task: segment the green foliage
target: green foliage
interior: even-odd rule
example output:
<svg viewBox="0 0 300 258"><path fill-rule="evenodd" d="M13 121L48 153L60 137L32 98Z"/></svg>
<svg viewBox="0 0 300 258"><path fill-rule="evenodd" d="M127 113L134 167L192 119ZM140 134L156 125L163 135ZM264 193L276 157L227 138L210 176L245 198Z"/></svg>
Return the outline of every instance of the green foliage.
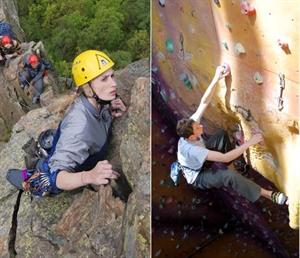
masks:
<svg viewBox="0 0 300 258"><path fill-rule="evenodd" d="M88 49L97 49L105 51L112 56L117 68L122 68L131 62L145 57L149 57L150 41L150 1L146 0L76 0L18 0L18 6L21 25L25 32L27 37L27 41L43 41L48 53L48 57L62 76L70 76L70 71L71 63L76 55L81 52Z"/></svg>

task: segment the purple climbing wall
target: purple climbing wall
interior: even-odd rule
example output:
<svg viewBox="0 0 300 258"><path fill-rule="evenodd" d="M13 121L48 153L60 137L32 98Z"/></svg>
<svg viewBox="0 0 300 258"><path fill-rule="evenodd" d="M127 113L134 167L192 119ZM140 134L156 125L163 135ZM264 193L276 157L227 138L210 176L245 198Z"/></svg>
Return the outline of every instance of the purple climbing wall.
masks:
<svg viewBox="0 0 300 258"><path fill-rule="evenodd" d="M209 1L211 0L193 1L168 0L164 1L153 1L152 25L153 31L153 70L161 96L174 113L183 116L188 116L195 110L201 97L213 76L216 66L225 62L231 66L231 77L220 82L216 95L205 115L207 127L222 127L226 129L232 129L235 124L240 124L247 140L253 130L262 132L265 140L264 144L255 146L248 153L248 161L260 173L271 181L289 196L290 227L299 228L299 205L300 195L299 191L300 179L299 166L296 161L300 151L299 128L299 38L300 8L299 1L292 1L275 0L271 2L266 0L241 1L237 0Z"/></svg>

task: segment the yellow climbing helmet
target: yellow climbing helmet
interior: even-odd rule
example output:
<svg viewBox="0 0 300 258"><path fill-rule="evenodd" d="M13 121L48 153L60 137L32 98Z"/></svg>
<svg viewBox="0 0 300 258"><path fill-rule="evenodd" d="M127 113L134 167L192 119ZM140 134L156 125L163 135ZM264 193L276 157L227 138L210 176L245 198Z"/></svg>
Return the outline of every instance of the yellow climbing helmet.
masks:
<svg viewBox="0 0 300 258"><path fill-rule="evenodd" d="M114 66L114 62L104 53L100 51L96 50L87 50L78 55L74 60L72 66L72 72L76 86L78 87L81 86L95 78L101 74L105 72Z"/></svg>

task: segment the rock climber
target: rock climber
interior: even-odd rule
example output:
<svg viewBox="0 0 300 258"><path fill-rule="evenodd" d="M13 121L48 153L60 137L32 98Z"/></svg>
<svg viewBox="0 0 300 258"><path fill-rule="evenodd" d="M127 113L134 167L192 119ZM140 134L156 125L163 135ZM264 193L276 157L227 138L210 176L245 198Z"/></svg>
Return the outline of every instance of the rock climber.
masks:
<svg viewBox="0 0 300 258"><path fill-rule="evenodd" d="M35 54L29 54L24 57L23 62L23 70L19 72L19 79L20 85L22 89L26 89L29 88L29 89L32 93L32 103L34 104L38 103L40 99L40 95L42 94L44 85L43 79L47 74L47 72L50 68L50 64L46 61L40 58Z"/></svg>
<svg viewBox="0 0 300 258"><path fill-rule="evenodd" d="M263 136L260 134L255 134L247 141L235 148L232 145L228 135L225 131L221 130L211 137L205 142L202 137L203 131L203 127L200 123L201 118L207 107L211 101L216 89L217 82L221 79L228 75L223 66L218 66L213 79L205 92L195 113L190 118L179 120L177 124L177 133L180 138L178 144L177 163L172 164L171 178L175 181L179 178L177 172L181 170L188 184L192 184L196 188L204 189L226 187L230 187L250 201L254 202L262 196L267 198L278 204L282 205L287 202L287 196L281 192L273 192L265 189L238 173L227 168L224 163L228 163L239 157L250 147L263 141Z"/></svg>
<svg viewBox="0 0 300 258"><path fill-rule="evenodd" d="M21 54L21 50L19 42L15 39L8 35L3 35L5 36L0 36L0 63L1 65L5 65L6 67L9 65L9 61L13 58L16 57Z"/></svg>
<svg viewBox="0 0 300 258"><path fill-rule="evenodd" d="M117 95L117 85L114 77L114 73L113 69L114 63L105 53L97 50L87 50L78 55L73 61L72 72L77 89L77 93L72 104L60 124L54 137L52 149L48 157L44 160L40 160L37 164L35 172L9 170L7 174L7 179L16 187L30 192L35 195L42 196L50 194L57 194L64 190L71 190L91 184L98 185L104 185L109 183L110 179L115 179L119 177L119 173L115 172L109 161L105 160L108 141L110 137L112 118L122 116L126 110L126 107L121 99Z"/></svg>

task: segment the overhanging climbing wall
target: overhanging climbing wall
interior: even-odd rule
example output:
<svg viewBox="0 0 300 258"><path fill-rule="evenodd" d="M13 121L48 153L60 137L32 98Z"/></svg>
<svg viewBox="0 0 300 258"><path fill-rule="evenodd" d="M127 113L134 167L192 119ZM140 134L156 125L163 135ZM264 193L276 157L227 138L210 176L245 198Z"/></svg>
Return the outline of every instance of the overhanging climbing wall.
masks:
<svg viewBox="0 0 300 258"><path fill-rule="evenodd" d="M220 82L214 99L205 114L205 118L216 126L230 129L237 123L241 125L247 140L250 136L252 131L259 131L263 134L265 141L263 145L258 145L251 148L248 154L248 162L261 173L289 196L289 207L290 227L299 228L300 173L299 156L300 151L299 120L300 113L299 106L299 61L300 5L298 0L256 0L251 1L227 0L217 1L203 0L199 1L191 0L168 0L164 1L153 1L152 25L153 29L153 71L159 79L160 95L174 112L184 116L190 115L197 107L200 99L212 78L214 74L216 66L225 62L231 67L231 76Z"/></svg>

